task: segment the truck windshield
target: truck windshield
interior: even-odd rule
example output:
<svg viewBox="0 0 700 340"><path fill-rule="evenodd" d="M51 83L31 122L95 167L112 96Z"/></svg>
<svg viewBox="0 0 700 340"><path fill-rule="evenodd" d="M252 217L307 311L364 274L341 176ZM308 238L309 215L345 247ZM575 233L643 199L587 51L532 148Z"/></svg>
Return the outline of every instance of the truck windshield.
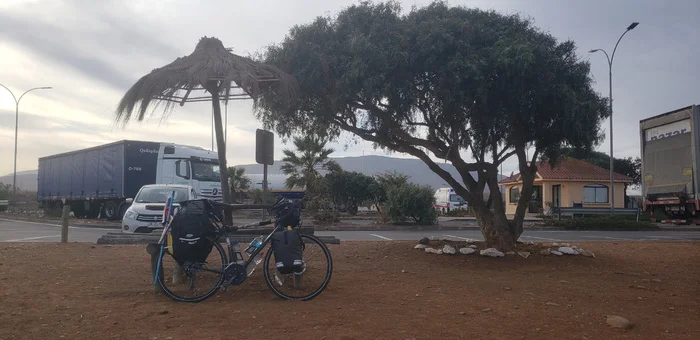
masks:
<svg viewBox="0 0 700 340"><path fill-rule="evenodd" d="M184 201L188 199L188 189L182 188L154 187L148 187L142 189L138 194L134 201L137 203L166 203L167 199L169 198L173 191L175 191L175 202L179 202Z"/></svg>
<svg viewBox="0 0 700 340"><path fill-rule="evenodd" d="M199 181L220 181L220 174L219 165L214 163L208 162L204 162L192 161L192 178Z"/></svg>

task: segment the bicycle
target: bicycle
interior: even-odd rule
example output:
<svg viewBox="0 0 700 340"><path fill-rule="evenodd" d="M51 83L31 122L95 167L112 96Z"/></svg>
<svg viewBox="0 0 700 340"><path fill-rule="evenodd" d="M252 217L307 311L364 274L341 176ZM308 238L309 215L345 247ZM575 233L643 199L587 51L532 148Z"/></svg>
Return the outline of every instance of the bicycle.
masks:
<svg viewBox="0 0 700 340"><path fill-rule="evenodd" d="M268 251L264 254L263 267L265 280L269 288L279 297L286 300L296 300L307 301L316 297L326 288L330 281L333 267L331 253L327 246L313 235L300 234L303 244L303 266L301 271L288 274L281 274L276 267L269 265L273 254L270 244L272 236L278 231L289 230L281 223L287 216L281 216L281 210L286 209L289 214L290 201L281 199L270 208L276 219L240 226L225 226L222 221L220 208L226 209L232 205L206 200L195 200L204 204L204 209L215 230L211 235L204 237L204 241L209 243L212 249L205 261L185 261L182 265L176 264L171 277L165 277L167 272L163 262L174 258L165 243L161 241L162 252L158 264L158 273L155 280L165 294L177 302L200 302L212 296L220 289L224 291L230 286L243 284L259 263L260 256L267 247ZM308 279L310 271L309 265L317 263L307 258L306 251L309 245L318 245L326 259L318 262L327 266L321 284L313 289L310 293L299 296L294 296L280 291L288 281L293 281L294 289L300 289ZM247 259L244 259L236 241L232 242L229 235L239 230L273 224L276 226L262 241L260 245L249 254ZM213 286L191 296L176 293L176 285L184 283L184 279L189 280L189 285L186 290L190 293L194 292L195 281L201 281L203 274L214 274ZM292 227L297 230L301 225L298 214L296 217L297 225ZM226 244L228 255L221 244L222 238ZM294 206L294 213L299 213L298 206Z"/></svg>

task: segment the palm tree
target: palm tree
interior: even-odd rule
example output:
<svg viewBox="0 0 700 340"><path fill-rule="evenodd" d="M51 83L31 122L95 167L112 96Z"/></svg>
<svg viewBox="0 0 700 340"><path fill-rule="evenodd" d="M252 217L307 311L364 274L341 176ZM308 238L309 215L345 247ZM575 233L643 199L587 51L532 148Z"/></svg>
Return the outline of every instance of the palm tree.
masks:
<svg viewBox="0 0 700 340"><path fill-rule="evenodd" d="M319 171L339 171L340 167L335 161L329 158L330 154L334 152L334 148L325 148L327 141L315 136L306 136L304 137L295 137L293 142L297 152L287 149L283 150L284 156L282 160L284 163L281 167L282 172L288 176L285 182L286 187L290 189L297 187L308 191L315 192L320 189L322 176Z"/></svg>
<svg viewBox="0 0 700 340"><path fill-rule="evenodd" d="M228 171L230 186L232 192L232 196L235 201L237 192L242 199L242 192L249 189L252 181L249 177L245 176L245 168L238 167L229 167Z"/></svg>
<svg viewBox="0 0 700 340"><path fill-rule="evenodd" d="M158 104L163 103L162 119L168 118L175 104L183 105L187 102L206 101L211 100L214 120L220 169L226 169L226 147L224 139L220 102L239 99L253 99L257 106L257 100L262 96L274 96L291 107L298 90L298 84L294 78L273 66L259 63L247 58L231 53L218 38L202 37L190 55L178 58L168 65L155 69L138 80L125 94L118 104L115 116L115 122L125 125L133 118L143 121L149 108L156 110ZM227 171L221 171L221 189L224 202L231 203L230 190ZM230 224L230 214L226 214Z"/></svg>

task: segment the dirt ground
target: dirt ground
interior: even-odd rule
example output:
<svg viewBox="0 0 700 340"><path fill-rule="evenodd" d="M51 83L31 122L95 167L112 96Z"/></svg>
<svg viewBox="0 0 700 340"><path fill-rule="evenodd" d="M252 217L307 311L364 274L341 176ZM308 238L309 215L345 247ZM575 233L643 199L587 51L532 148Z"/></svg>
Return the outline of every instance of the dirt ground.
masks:
<svg viewBox="0 0 700 340"><path fill-rule="evenodd" d="M533 255L526 259L516 256L494 259L471 255L435 255L412 249L414 242L346 242L331 246L335 266L332 280L326 291L310 302L283 301L268 290L259 272L241 286L230 288L199 304L176 303L164 296L153 293L149 262L144 246L98 246L75 243L67 245L44 243L0 245L0 339L285 339L652 339L700 339L700 243L604 243L576 244L596 252L596 258ZM606 325L605 315L620 315L635 323L635 327L625 332Z"/></svg>

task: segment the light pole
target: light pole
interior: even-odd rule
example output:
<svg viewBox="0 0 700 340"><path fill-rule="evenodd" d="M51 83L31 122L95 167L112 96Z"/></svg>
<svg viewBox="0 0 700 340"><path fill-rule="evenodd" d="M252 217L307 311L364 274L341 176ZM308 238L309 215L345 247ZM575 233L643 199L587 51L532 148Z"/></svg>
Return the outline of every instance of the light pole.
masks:
<svg viewBox="0 0 700 340"><path fill-rule="evenodd" d="M638 26L639 22L634 22L628 26L626 30L620 37L617 42L611 56L603 49L594 49L589 51L589 53L602 52L604 53L607 59L609 67L609 108L610 118L609 116L610 124L610 165L609 163L610 171L610 190L611 213L614 213L615 209L614 204L614 180L613 135L613 107L612 84L612 68L615 52L621 40L626 33Z"/></svg>
<svg viewBox="0 0 700 340"><path fill-rule="evenodd" d="M17 163L17 155L18 133L18 126L19 108L19 104L23 96L30 92L30 91L44 89L50 89L53 87L38 87L30 89L24 92L19 98L15 97L14 93L8 88L2 84L0 85L4 88L11 94L15 102L16 114L15 128L14 143L14 166L13 175L12 198L12 204L14 204L16 196L16 185Z"/></svg>

